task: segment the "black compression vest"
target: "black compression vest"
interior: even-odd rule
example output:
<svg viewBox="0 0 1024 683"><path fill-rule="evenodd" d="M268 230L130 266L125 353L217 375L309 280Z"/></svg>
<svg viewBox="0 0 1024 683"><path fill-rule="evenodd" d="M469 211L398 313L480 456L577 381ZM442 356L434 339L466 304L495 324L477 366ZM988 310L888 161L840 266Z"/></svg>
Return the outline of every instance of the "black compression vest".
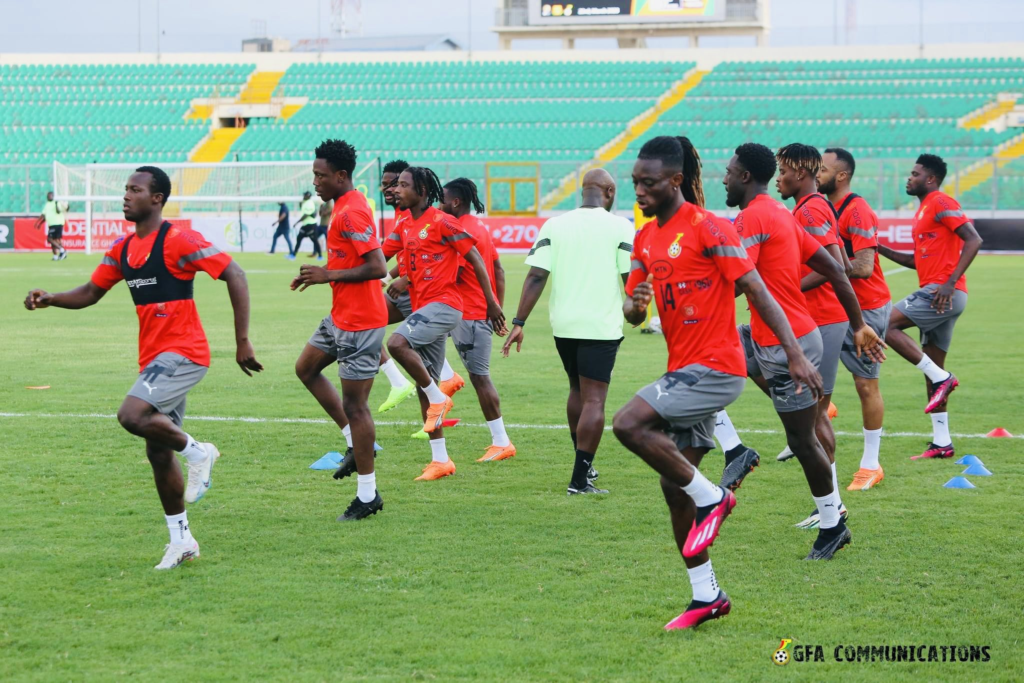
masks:
<svg viewBox="0 0 1024 683"><path fill-rule="evenodd" d="M136 306L193 299L193 289L194 281L180 279L171 274L166 265L164 257L164 244L166 235L172 225L165 221L161 226L150 253L145 263L139 268L134 268L129 265L128 256L130 241L136 236L132 234L127 237L121 252L120 263L121 272L129 288L133 300Z"/></svg>

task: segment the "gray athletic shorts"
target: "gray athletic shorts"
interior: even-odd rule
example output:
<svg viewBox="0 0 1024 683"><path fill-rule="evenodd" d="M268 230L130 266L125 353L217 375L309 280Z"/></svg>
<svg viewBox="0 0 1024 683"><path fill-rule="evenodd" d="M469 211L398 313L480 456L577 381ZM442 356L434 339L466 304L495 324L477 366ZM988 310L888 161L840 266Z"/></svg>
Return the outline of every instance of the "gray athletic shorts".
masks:
<svg viewBox="0 0 1024 683"><path fill-rule="evenodd" d="M800 394L796 394L796 386L789 374L788 359L781 345L762 347L752 340L749 324L737 326L747 356L748 368L752 357L759 371L751 376L764 376L767 382L772 400L777 412L795 412L817 404L810 391L804 388ZM822 355L822 344L820 331L816 328L807 334L797 339L806 357L816 367L820 366Z"/></svg>
<svg viewBox="0 0 1024 683"><path fill-rule="evenodd" d="M935 291L939 288L939 284L929 284L896 303L895 307L915 324L920 331L921 345L931 344L947 352L950 348L955 324L960 315L965 311L968 295L960 290L954 290L952 301L952 309L941 313L931 307Z"/></svg>
<svg viewBox="0 0 1024 683"><path fill-rule="evenodd" d="M400 324L394 333L402 336L408 341L411 347L417 351L432 378L437 382L445 360L445 344L448 334L456 328L463 318L461 312L443 303L433 302L415 311Z"/></svg>
<svg viewBox="0 0 1024 683"><path fill-rule="evenodd" d="M669 425L666 431L681 451L686 447L701 448L714 448L715 444L713 437L716 414L737 399L743 391L746 378L720 372L699 364L690 364L679 370L667 373L655 382L640 389L636 395L648 403Z"/></svg>
<svg viewBox="0 0 1024 683"><path fill-rule="evenodd" d="M855 376L870 379L878 379L880 375L881 364L875 363L865 354L858 358L854 344L852 326L847 332L840 357L845 367ZM893 305L891 301L881 307L862 311L862 316L866 325L873 329L884 340L887 331Z"/></svg>
<svg viewBox="0 0 1024 683"><path fill-rule="evenodd" d="M395 306L402 315L405 320L412 314L412 306L409 292L408 291L396 298L386 294L386 298Z"/></svg>
<svg viewBox="0 0 1024 683"><path fill-rule="evenodd" d="M466 369L470 374L482 376L489 375L489 363L492 347L492 338L493 330L488 320L462 320L451 333L456 349Z"/></svg>
<svg viewBox="0 0 1024 683"><path fill-rule="evenodd" d="M187 393L202 380L208 371L207 367L199 365L176 353L164 352L156 356L139 375L128 394L147 402L163 414L167 415L177 425L181 427L185 413Z"/></svg>
<svg viewBox="0 0 1024 683"><path fill-rule="evenodd" d="M343 380L361 381L374 378L378 372L383 341L386 331L384 327L359 331L348 331L338 328L329 314L307 342L312 346L337 359L339 366L339 377Z"/></svg>
<svg viewBox="0 0 1024 683"><path fill-rule="evenodd" d="M830 395L834 392L838 371L838 366L843 345L850 327L849 322L841 322L818 327L822 340L822 359L818 369L822 378L824 395Z"/></svg>

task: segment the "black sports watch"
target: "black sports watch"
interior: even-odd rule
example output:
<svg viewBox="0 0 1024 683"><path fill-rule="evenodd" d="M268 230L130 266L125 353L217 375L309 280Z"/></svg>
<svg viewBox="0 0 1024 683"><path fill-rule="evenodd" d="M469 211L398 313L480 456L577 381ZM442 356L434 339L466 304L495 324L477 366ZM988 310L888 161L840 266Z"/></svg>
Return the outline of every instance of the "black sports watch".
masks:
<svg viewBox="0 0 1024 683"><path fill-rule="evenodd" d="M512 323L515 326L524 327L527 321L516 318L513 318Z"/></svg>

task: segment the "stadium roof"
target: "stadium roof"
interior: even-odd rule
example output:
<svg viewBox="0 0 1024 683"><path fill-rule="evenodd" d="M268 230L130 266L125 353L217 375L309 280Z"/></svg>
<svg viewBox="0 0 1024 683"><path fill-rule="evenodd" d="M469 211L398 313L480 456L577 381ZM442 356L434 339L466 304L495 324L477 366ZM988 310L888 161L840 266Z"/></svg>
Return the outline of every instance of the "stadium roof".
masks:
<svg viewBox="0 0 1024 683"><path fill-rule="evenodd" d="M322 40L318 47L317 41L301 41L293 47L293 52L311 52L324 51L328 52L353 51L455 51L463 48L446 34L425 34L421 35L382 36L339 38Z"/></svg>

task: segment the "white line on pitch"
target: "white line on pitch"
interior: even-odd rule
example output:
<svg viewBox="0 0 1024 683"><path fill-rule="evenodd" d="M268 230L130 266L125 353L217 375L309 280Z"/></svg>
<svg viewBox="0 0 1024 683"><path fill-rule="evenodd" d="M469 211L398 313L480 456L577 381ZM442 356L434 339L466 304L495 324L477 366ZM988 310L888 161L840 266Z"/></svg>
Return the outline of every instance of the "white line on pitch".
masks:
<svg viewBox="0 0 1024 683"><path fill-rule="evenodd" d="M908 272L910 269L903 267L899 267L883 272L883 276L889 276L903 272Z"/></svg>
<svg viewBox="0 0 1024 683"><path fill-rule="evenodd" d="M265 418L240 416L236 417L226 416L196 416L188 415L185 419L199 421L241 423L293 424L333 424L330 420L322 418ZM0 412L0 417L17 418L55 418L78 419L117 419L115 414L87 413L83 414L69 413L30 413ZM520 424L510 423L505 426L511 429L547 430L563 430L569 428L564 424ZM932 433L904 432L884 432L882 436L897 437L930 438ZM411 426L422 425L421 421L374 421L377 426ZM772 435L783 435L782 430L770 429L737 429L741 433ZM955 433L951 435L958 438L986 438L985 434ZM486 424L460 422L459 427L487 428ZM838 436L862 436L862 432L851 432L835 431ZM1024 438L1024 435L1016 435L1011 438ZM609 432L612 428L608 426L604 429Z"/></svg>

